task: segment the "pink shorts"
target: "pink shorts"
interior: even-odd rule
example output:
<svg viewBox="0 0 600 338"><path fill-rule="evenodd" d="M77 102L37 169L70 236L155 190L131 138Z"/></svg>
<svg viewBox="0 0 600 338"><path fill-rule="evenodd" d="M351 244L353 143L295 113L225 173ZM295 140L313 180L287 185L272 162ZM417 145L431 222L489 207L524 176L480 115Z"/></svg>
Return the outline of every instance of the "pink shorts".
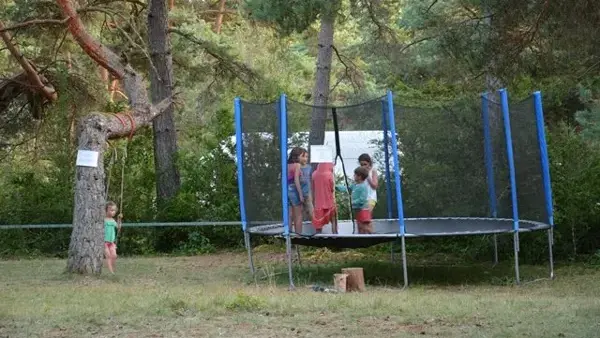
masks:
<svg viewBox="0 0 600 338"><path fill-rule="evenodd" d="M105 240L104 244L105 248L109 249L114 248L116 249L116 244L113 242L106 242Z"/></svg>
<svg viewBox="0 0 600 338"><path fill-rule="evenodd" d="M357 211L356 212L355 217L358 222L361 223L370 223L371 221L372 216L371 215L371 211L368 209L362 209Z"/></svg>

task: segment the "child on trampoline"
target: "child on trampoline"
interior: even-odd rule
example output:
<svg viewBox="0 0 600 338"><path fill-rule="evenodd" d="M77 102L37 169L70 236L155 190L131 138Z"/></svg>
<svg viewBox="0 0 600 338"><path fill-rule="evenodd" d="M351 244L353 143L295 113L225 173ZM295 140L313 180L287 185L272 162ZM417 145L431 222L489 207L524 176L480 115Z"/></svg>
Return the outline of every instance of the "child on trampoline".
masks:
<svg viewBox="0 0 600 338"><path fill-rule="evenodd" d="M373 234L372 223L372 208L369 199L369 182L368 184L369 170L365 166L359 166L354 171L354 176L355 184L353 184L351 188L352 206L353 211L355 214L355 218L358 224L358 230L359 234Z"/></svg>
<svg viewBox="0 0 600 338"><path fill-rule="evenodd" d="M361 167L367 168L369 174L366 180L367 181L368 195L368 201L369 207L372 212L376 205L377 201L377 192L376 190L378 186L378 177L377 170L373 166L373 162L369 154L364 153L359 156L358 161Z"/></svg>
<svg viewBox="0 0 600 338"><path fill-rule="evenodd" d="M335 196L334 192L335 188L333 171L334 167L333 163L319 163L315 171L312 175L312 189L314 196L314 207L312 223L317 233L321 233L324 226L330 223L332 224L332 233L337 235L337 214Z"/></svg>
<svg viewBox="0 0 600 338"><path fill-rule="evenodd" d="M311 176L312 169L308 163L308 151L300 147L294 147L291 151L288 158L288 177L287 181L288 187L288 199L291 206L290 216L294 227L294 232L300 234L302 230L303 217L305 214L308 219L312 218Z"/></svg>
<svg viewBox="0 0 600 338"><path fill-rule="evenodd" d="M116 222L114 218L116 215L118 210L116 203L110 201L106 203L105 209L106 215L104 221L104 247L105 257L109 271L114 274L114 269L116 262L117 257L116 248L116 234L121 228L121 214Z"/></svg>

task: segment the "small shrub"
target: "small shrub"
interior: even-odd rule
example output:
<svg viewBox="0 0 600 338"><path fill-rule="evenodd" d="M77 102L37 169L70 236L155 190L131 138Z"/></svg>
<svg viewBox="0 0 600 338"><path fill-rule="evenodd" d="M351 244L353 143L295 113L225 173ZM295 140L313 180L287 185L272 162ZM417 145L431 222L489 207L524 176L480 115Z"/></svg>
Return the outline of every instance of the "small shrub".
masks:
<svg viewBox="0 0 600 338"><path fill-rule="evenodd" d="M259 310L263 308L265 304L264 300L256 296L248 295L242 292L238 292L234 298L230 301L225 304L225 308L232 311L245 311L249 312Z"/></svg>

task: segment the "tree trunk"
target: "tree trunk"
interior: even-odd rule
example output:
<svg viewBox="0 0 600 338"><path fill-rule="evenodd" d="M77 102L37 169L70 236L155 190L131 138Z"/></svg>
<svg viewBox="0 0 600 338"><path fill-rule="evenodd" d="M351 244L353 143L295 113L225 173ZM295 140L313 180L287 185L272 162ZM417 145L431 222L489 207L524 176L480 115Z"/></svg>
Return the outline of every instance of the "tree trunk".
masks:
<svg viewBox="0 0 600 338"><path fill-rule="evenodd" d="M342 273L348 275L347 280L347 285L346 290L350 292L354 291L363 292L366 290L365 286L363 268L343 268Z"/></svg>
<svg viewBox="0 0 600 338"><path fill-rule="evenodd" d="M339 292L344 293L347 291L347 284L348 274L342 273L338 273L340 274L334 274L334 289Z"/></svg>
<svg viewBox="0 0 600 338"><path fill-rule="evenodd" d="M104 242L103 236L104 230L105 204L106 200L104 178L105 180L104 164L102 160L107 137L107 133L96 115L82 120L78 127L78 150L90 150L99 152L99 158L97 167L76 167L76 174L73 227L69 249L67 271L85 274L101 274L103 260Z"/></svg>
<svg viewBox="0 0 600 338"><path fill-rule="evenodd" d="M148 18L149 43L151 59L155 69L151 73L151 96L152 102L158 102L172 96L172 58L168 33L168 11L165 0L150 0ZM180 186L180 176L175 163L175 158L177 151L177 138L174 119L174 109L171 105L167 110L153 121L154 135L154 148L157 195L159 203L169 200L177 194Z"/></svg>
<svg viewBox="0 0 600 338"><path fill-rule="evenodd" d="M172 101L170 97L153 106L149 105L146 87L142 77L129 65L122 63L121 58L105 46L100 44L87 31L71 0L56 0L68 22L68 30L85 53L99 65L106 69L114 77L121 80L129 101L130 111L118 117L105 114L93 113L81 120L78 126L78 137L79 150L90 150L99 152L99 159L96 167L76 167L75 176L75 189L73 223L73 228L68 256L67 268L68 272L89 273L100 273L102 268L104 230L103 226L105 199L104 171L102 158L106 141L111 138L121 138L129 135L138 128L148 126L154 118L172 106Z"/></svg>
<svg viewBox="0 0 600 338"><path fill-rule="evenodd" d="M225 8L226 0L220 0L219 7L219 13L217 14L217 18L215 24L215 30L216 34L220 34L222 26L224 14L225 14Z"/></svg>
<svg viewBox="0 0 600 338"><path fill-rule="evenodd" d="M322 107L327 105L328 101L330 86L330 77L332 62L333 47L334 27L334 23L335 17L331 15L322 15L320 30L318 37L318 45L317 66L315 84L313 94L314 102L314 106ZM309 145L320 145L324 143L325 135L325 123L327 116L327 109L323 108L313 108L311 119L311 127L309 141Z"/></svg>

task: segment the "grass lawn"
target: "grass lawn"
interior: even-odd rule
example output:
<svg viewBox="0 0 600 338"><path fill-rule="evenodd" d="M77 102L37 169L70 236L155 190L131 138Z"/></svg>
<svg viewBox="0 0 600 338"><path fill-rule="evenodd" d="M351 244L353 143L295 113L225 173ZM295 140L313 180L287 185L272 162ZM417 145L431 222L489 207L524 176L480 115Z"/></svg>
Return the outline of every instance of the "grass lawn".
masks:
<svg viewBox="0 0 600 338"><path fill-rule="evenodd" d="M464 266L448 261L440 266L432 266L408 257L414 267L410 270L411 288L400 290L401 268L382 259L369 259L368 263L360 253L348 252L334 253L318 250L304 256L304 268L296 271L297 291L288 292L283 254L263 252L257 254L257 281L249 276L245 253L226 253L193 257L119 258L117 275L93 277L63 275L65 261L52 259L0 261L0 337L312 337L408 337L412 336L471 337L600 337L600 270L580 265L560 266L556 268L557 280L551 281L533 279L547 277L547 266L522 266L523 279L530 282L518 287L512 285L512 269L510 262L493 268L489 264ZM348 266L363 266L368 284L367 292L360 294L332 294L312 291L307 285L317 282L331 284L331 273ZM314 265L314 261L330 261L329 265Z"/></svg>

